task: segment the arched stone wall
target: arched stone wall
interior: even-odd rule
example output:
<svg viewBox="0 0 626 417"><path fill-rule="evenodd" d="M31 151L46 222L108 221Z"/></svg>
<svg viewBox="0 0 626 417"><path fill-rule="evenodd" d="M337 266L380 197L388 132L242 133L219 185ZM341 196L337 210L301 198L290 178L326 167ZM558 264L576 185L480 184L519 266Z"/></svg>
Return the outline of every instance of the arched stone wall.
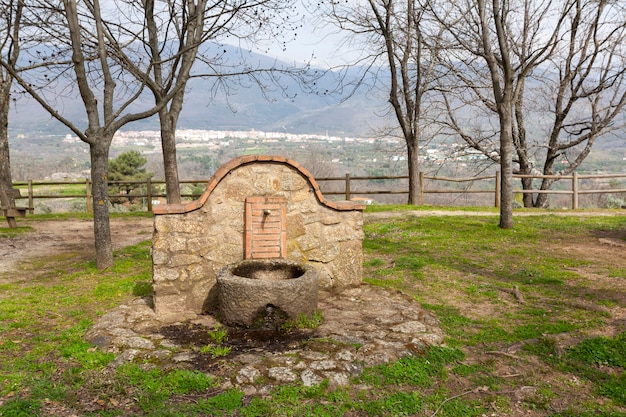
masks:
<svg viewBox="0 0 626 417"><path fill-rule="evenodd" d="M199 314L212 309L216 300L214 293L217 272L224 266L244 259L245 237L244 210L247 197L281 197L286 199L286 221L287 229L285 258L310 264L318 270L322 289L340 288L359 284L362 279L363 205L351 202L330 202L323 197L315 180L304 168L288 158L272 156L248 156L233 159L220 168L208 182L206 190L198 200L185 204L154 206L155 228L153 239L153 283L155 310L160 317L178 317Z"/></svg>

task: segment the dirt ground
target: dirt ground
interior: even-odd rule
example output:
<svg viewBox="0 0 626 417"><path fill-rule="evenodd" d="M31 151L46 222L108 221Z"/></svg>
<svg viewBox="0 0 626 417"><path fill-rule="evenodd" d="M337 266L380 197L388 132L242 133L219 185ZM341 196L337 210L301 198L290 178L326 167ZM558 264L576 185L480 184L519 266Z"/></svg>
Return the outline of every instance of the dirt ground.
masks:
<svg viewBox="0 0 626 417"><path fill-rule="evenodd" d="M71 255L78 260L95 258L93 223L90 219L78 220L34 220L26 218L19 221L18 226L32 228L33 232L21 234L15 237L0 237L0 273L16 270L20 264L33 262L40 258L52 256ZM152 238L153 228L153 218L112 218L111 223L111 231L114 250L135 244ZM493 212L469 212L460 211L415 211L368 213L365 215L366 219L405 216L454 215L471 216L499 215ZM605 236L599 243L594 257L614 262L616 246L626 250L626 244L616 236ZM620 215L619 212L612 211L600 212L575 212L567 211L554 213L558 215L594 216L603 215ZM570 242L571 246L566 249L575 252L587 253L589 242ZM528 213L516 213L515 216L537 215L529 211ZM7 224L1 224L0 228L4 228ZM7 278L0 278L1 282Z"/></svg>
<svg viewBox="0 0 626 417"><path fill-rule="evenodd" d="M18 227L31 227L34 231L20 234L15 237L0 237L0 274L18 270L23 266L43 258L54 256L70 255L77 260L95 259L93 221L88 219L82 220L32 220L27 218L18 222ZM139 243L152 238L153 228L153 218L131 218L119 219L113 218L111 222L111 231L114 250ZM0 277L0 282L10 280L10 277ZM5 228L6 224L0 227Z"/></svg>

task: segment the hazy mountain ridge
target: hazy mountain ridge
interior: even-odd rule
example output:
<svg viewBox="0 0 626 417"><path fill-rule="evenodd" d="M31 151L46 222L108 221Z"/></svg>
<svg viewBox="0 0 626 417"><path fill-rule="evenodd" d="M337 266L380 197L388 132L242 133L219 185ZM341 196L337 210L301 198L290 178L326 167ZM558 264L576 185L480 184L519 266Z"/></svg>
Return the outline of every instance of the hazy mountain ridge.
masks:
<svg viewBox="0 0 626 417"><path fill-rule="evenodd" d="M364 87L343 103L340 94L325 94L324 92L338 90L340 73L329 72L315 80L315 86L306 85L286 75L280 75L280 86L269 84L265 92L255 84L245 80L240 84L230 84L227 93L213 94L215 78L193 78L188 83L183 110L177 127L181 128L215 130L243 130L282 131L293 133L336 134L351 136L369 136L372 129L385 123L376 115L383 112L387 103L371 99ZM28 136L34 134L67 134L69 130L49 115L38 103L31 99L19 97L12 106L9 123L10 133ZM224 61L225 68L242 64L255 68L275 68L286 69L295 66L260 54L242 51L236 47L219 45L225 55L230 55L233 62ZM86 125L86 117L80 97L60 100L58 105L60 113L78 125ZM126 125L123 130L159 129L158 118L153 117ZM144 103L138 104L145 108L151 106L150 97L146 96ZM348 71L348 78L362 69L354 68ZM199 75L204 69L199 65L194 71ZM314 89L319 93L304 90Z"/></svg>
<svg viewBox="0 0 626 417"><path fill-rule="evenodd" d="M348 98L339 94L325 94L326 91L334 91L342 88L338 81L343 75L337 72L328 72L317 79L314 88L318 93L311 93L312 86L303 86L301 82L285 75L280 76L281 84L263 91L256 85L248 81L230 86L227 94L213 94L215 77L191 79L187 87L184 106L178 125L179 129L230 130L252 130L310 134L365 137L374 136L382 126L392 126L398 123L391 119L385 120L381 115L388 114L388 104L381 89L380 94L362 87ZM54 119L33 100L18 96L12 105L9 123L10 137L44 137L48 135L66 135L70 130ZM232 46L214 45L207 55L224 55L224 68L240 65L257 68L274 67L284 69L295 66L265 55L248 52ZM620 160L626 149L626 133L622 130L599 139L594 146L594 150L611 151L617 153ZM86 124L86 116L80 98L59 100L59 111L77 124ZM125 125L122 130L158 130L159 126L157 116ZM346 69L345 80L355 79L364 69L359 67ZM150 105L150 97L146 96L142 104L146 107ZM199 66L193 71L197 74L202 73L203 68ZM372 85L374 80L367 80L367 85ZM386 80L378 79L382 85ZM218 53L212 50L219 47Z"/></svg>

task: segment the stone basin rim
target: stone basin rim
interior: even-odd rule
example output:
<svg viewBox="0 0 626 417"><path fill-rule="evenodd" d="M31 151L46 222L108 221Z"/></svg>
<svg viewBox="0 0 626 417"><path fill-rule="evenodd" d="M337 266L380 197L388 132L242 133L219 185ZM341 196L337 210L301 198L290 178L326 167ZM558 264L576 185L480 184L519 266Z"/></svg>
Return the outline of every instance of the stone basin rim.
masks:
<svg viewBox="0 0 626 417"><path fill-rule="evenodd" d="M289 260L282 259L270 260L255 260L244 260L227 266L221 269L217 277L218 300L220 317L226 324L250 327L255 323L260 313L264 312L269 305L278 308L284 312L288 318L297 318L300 314L311 315L317 307L318 291L318 274L316 269L310 265ZM244 277L233 274L232 271L243 264L249 267L257 266L261 268L278 267L299 268L303 273L297 277L288 279L257 279Z"/></svg>
<svg viewBox="0 0 626 417"><path fill-rule="evenodd" d="M248 259L226 266L225 270L235 277L240 277L246 279L269 281L274 281L291 280L300 278L309 272L311 267L305 264L283 259ZM221 276L226 274L219 274Z"/></svg>

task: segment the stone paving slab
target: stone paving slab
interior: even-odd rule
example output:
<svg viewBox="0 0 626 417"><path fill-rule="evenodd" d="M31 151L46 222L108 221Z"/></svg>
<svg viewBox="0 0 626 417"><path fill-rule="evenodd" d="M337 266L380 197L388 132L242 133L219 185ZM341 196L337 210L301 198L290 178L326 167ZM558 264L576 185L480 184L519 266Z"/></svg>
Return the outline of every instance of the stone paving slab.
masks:
<svg viewBox="0 0 626 417"><path fill-rule="evenodd" d="M138 299L109 311L87 332L86 338L104 351L116 353L117 357L109 366L114 367L133 361L144 366L177 366L202 370L221 379L223 388L237 387L248 393L258 393L273 385L298 382L311 387L327 379L331 385L347 385L352 377L360 375L364 368L379 365L422 352L430 346L443 344L443 336L438 319L409 297L399 292L364 284L337 294L320 292L318 307L323 317L323 323L315 329L302 330L299 334L300 338L288 339L283 343L251 346L247 349L245 343L240 344L225 357L213 358L210 354L201 352L200 348L209 339L180 341L173 340L164 335L166 328L190 329L205 335L222 326L215 318L209 315L190 317L175 323L163 323L155 314L149 298ZM256 381L265 381L261 386Z"/></svg>

